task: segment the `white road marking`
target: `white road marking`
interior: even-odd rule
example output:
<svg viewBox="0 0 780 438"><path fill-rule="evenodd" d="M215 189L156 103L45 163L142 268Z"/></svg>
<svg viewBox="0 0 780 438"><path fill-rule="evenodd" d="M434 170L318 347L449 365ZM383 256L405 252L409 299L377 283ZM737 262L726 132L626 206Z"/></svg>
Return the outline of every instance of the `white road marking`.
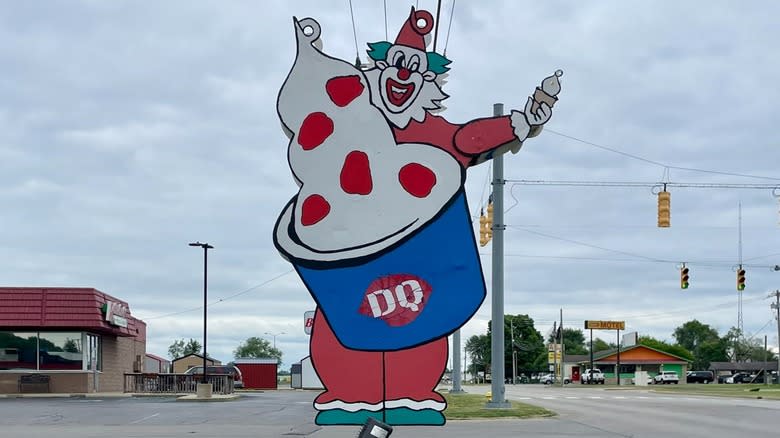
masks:
<svg viewBox="0 0 780 438"><path fill-rule="evenodd" d="M130 423L128 424L136 424L152 418L159 416L159 413L154 413L156 414L153 414Z"/></svg>
<svg viewBox="0 0 780 438"><path fill-rule="evenodd" d="M572 396L568 396L565 398L570 399L579 399L579 397Z"/></svg>
<svg viewBox="0 0 780 438"><path fill-rule="evenodd" d="M594 399L602 399L602 397L600 396L591 396L587 398Z"/></svg>

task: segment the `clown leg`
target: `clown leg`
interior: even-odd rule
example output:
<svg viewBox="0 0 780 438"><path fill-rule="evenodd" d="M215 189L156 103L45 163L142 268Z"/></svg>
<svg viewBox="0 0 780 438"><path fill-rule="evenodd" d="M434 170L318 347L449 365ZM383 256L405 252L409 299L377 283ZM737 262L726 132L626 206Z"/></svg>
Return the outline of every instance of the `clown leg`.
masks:
<svg viewBox="0 0 780 438"><path fill-rule="evenodd" d="M443 412L446 407L446 400L435 390L445 370L448 354L448 338L444 337L417 347L385 353L385 422L394 425L443 425L445 421Z"/></svg>
<svg viewBox="0 0 780 438"><path fill-rule="evenodd" d="M364 424L369 416L382 421L384 404L383 393L383 372L382 353L353 350L344 347L336 338L321 311L317 310L315 317L310 343L311 360L318 375L326 390L317 396L314 402L314 408L319 411L314 423L321 425L341 425Z"/></svg>

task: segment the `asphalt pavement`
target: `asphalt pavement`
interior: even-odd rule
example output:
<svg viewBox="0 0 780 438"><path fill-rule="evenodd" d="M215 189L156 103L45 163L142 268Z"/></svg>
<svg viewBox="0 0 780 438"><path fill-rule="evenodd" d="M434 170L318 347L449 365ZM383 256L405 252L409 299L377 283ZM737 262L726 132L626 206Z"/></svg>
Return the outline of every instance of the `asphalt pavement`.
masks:
<svg viewBox="0 0 780 438"><path fill-rule="evenodd" d="M318 391L280 390L242 394L239 399L218 403L181 402L169 397L132 397L122 394L94 394L87 396L54 398L48 397L0 398L0 437L45 438L136 437L187 437L200 436L237 437L295 437L327 438L356 437L360 426L317 426L312 423L315 412L311 404ZM519 420L449 420L444 427L395 427L391 438L416 437L442 438L543 436L548 437L684 437L733 438L741 435L752 438L777 437L780 429L780 401L674 395L655 393L650 390L629 390L572 386L561 388L538 385L507 385L507 398L545 407L558 413L557 417ZM489 390L490 386L465 386L467 392L479 394Z"/></svg>

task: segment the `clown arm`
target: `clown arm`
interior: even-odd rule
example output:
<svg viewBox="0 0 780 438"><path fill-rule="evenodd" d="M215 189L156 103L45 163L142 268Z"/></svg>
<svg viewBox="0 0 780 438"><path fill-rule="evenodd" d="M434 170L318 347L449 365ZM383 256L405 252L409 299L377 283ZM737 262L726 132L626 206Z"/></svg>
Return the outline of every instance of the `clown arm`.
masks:
<svg viewBox="0 0 780 438"><path fill-rule="evenodd" d="M511 115L473 120L461 126L456 133L454 139L455 147L460 153L471 157L469 166L476 165L493 158L497 154L503 154L510 150L517 152L525 139L538 135L541 131L541 125L531 127L527 122L523 113L513 111Z"/></svg>

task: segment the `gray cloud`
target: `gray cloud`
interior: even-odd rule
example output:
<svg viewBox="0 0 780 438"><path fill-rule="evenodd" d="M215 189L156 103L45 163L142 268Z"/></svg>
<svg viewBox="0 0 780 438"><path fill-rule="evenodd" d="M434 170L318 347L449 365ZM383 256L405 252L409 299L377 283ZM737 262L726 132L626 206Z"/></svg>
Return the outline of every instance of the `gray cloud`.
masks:
<svg viewBox="0 0 780 438"><path fill-rule="evenodd" d="M174 338L201 338L202 254L185 244L198 239L217 246L210 254L210 295L216 301L260 284L291 269L272 247L271 230L278 213L296 189L286 160L286 141L274 109L277 93L295 57L291 17L315 16L322 24L325 51L352 62L355 50L347 4L336 0L290 2L166 2L141 8L133 2L63 1L10 3L0 11L0 184L1 275L7 285L89 286L128 300L134 313L149 320L149 351L163 355ZM504 102L507 110L521 107L538 82L557 68L565 69L564 90L548 129L672 166L769 176L775 181L670 169L673 182L777 183L780 154L777 137L780 64L771 54L779 37L775 19L780 7L772 1L753 2L748 9L729 2L619 2L580 3L458 2L446 52L453 62L447 85L447 119L461 121L490 115L493 102ZM655 228L655 198L648 189L518 186L511 190L519 203L506 214L506 311L530 314L544 332L564 307L566 323L579 328L583 319L624 318L631 328L666 339L675 327L693 317L725 331L736 323L737 205L742 202L743 256L749 265L745 305L745 329L752 334L770 320L765 294L777 287L780 274L767 269L778 262L778 201L767 191L723 189L672 189L672 229ZM241 340L268 332L287 332L276 338L288 364L307 354L301 315L315 305L293 272L262 287L210 306L210 343L214 355L226 361ZM665 168L609 152L547 131L505 161L507 179L588 180L660 182ZM385 39L382 2L359 2L354 5L361 58L366 42ZM472 213L484 199L487 166L470 169L467 187ZM388 31L392 41L412 2L389 2ZM489 317L489 299L464 330L465 336L484 331ZM675 264L684 261L692 266L691 290L679 291ZM483 249L483 265L490 285L489 247ZM442 14L442 48L451 1Z"/></svg>

